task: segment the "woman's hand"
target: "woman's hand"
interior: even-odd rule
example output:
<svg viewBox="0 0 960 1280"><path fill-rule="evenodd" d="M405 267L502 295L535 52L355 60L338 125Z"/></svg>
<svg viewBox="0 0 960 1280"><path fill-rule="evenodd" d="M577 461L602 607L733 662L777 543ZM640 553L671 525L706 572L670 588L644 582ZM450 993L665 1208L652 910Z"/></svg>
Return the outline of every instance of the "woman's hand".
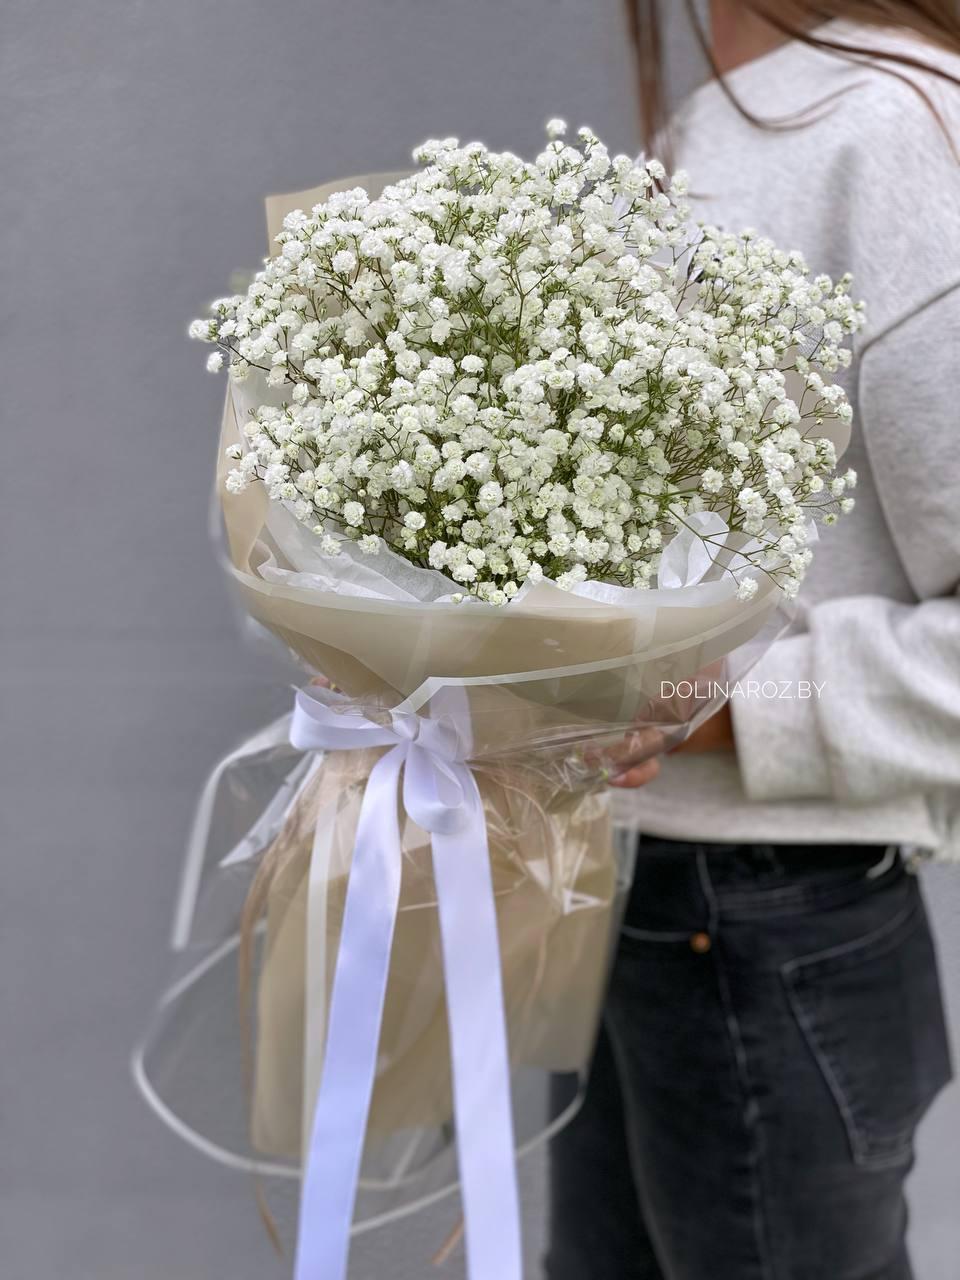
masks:
<svg viewBox="0 0 960 1280"><path fill-rule="evenodd" d="M634 731L626 736L622 743L604 752L603 759L609 774L609 785L626 789L638 788L652 781L660 773L660 763L658 756L664 751L665 741L663 735L658 729L648 727Z"/></svg>
<svg viewBox="0 0 960 1280"><path fill-rule="evenodd" d="M720 750L727 751L736 749L732 718L729 703L725 703L718 712L708 719L684 741L669 754L682 753L694 754Z"/></svg>
<svg viewBox="0 0 960 1280"><path fill-rule="evenodd" d="M647 728L628 735L623 744L604 753L604 757L611 774L609 785L627 789L638 788L654 780L660 772L659 755L664 752L665 742L662 733L655 728ZM671 750L668 754L681 753L696 754L714 751L727 751L736 749L730 705L726 703L720 710L707 720L681 744Z"/></svg>

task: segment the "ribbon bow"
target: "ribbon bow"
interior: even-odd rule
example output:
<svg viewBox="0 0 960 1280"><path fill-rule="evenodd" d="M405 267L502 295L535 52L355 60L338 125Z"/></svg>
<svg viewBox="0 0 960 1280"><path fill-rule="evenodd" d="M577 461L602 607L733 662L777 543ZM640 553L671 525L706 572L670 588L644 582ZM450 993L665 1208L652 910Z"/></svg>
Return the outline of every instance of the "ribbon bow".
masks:
<svg viewBox="0 0 960 1280"><path fill-rule="evenodd" d="M325 1055L303 1177L295 1280L346 1280L350 1235L369 1108L373 1089L392 942L399 901L402 863L398 794L410 819L430 833L446 987L459 1169L466 1231L467 1265L471 1280L522 1280L522 1256L510 1092L510 1077L495 908L482 799L467 760L470 743L468 714L441 720L394 712L387 726L337 707L347 700L313 687L298 692L290 730L291 744L304 750L390 748L374 765L367 782L357 827L329 1013Z"/></svg>

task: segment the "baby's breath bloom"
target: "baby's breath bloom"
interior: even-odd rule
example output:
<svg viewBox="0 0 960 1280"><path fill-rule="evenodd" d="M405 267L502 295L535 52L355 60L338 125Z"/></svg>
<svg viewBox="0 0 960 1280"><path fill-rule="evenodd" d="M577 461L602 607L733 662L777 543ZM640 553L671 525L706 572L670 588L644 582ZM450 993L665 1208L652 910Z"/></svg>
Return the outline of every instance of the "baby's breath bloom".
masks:
<svg viewBox="0 0 960 1280"><path fill-rule="evenodd" d="M415 564L439 570L479 599L504 604L526 583L548 578L567 589L592 578L644 589L655 584L660 552L689 514L718 511L746 546L752 572L739 575L738 596L747 601L758 589L755 571L771 574L794 594L809 563L806 523L817 512L829 522L853 506L854 471L838 475L825 424L850 421L851 407L833 374L850 363L841 345L863 322L845 279L811 278L803 259L750 232L739 235L690 224L685 175L668 176L660 162L613 157L586 127L567 142L565 121L553 119L544 151L531 162L451 138L427 141L413 153L422 168L372 198L358 187L286 216L275 251L244 294L215 301L209 318L192 322L190 337L217 345L207 367L263 386L263 401L244 424L225 485L237 494L256 482L316 534L323 554L336 555L344 538L369 555L386 545Z"/></svg>

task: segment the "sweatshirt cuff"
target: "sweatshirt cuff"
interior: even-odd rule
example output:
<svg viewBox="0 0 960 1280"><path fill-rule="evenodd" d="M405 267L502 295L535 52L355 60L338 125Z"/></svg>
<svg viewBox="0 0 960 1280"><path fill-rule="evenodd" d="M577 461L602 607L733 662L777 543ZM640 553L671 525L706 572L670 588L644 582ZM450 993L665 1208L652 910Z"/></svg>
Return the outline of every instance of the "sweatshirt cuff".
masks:
<svg viewBox="0 0 960 1280"><path fill-rule="evenodd" d="M812 643L808 634L777 641L740 683L742 692L734 692L729 700L743 791L751 802L772 802L831 797L832 789L825 742L820 733L816 708L817 690L813 682Z"/></svg>

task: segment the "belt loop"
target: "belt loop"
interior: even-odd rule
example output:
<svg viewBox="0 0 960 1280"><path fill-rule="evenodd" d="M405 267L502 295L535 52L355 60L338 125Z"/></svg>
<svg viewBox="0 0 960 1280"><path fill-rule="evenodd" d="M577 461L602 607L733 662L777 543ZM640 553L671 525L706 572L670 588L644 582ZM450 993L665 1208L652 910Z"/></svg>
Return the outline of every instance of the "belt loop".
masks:
<svg viewBox="0 0 960 1280"><path fill-rule="evenodd" d="M880 861L869 868L866 873L866 878L871 879L875 879L881 876L893 866L898 856L899 848L896 844L890 844L886 848Z"/></svg>

